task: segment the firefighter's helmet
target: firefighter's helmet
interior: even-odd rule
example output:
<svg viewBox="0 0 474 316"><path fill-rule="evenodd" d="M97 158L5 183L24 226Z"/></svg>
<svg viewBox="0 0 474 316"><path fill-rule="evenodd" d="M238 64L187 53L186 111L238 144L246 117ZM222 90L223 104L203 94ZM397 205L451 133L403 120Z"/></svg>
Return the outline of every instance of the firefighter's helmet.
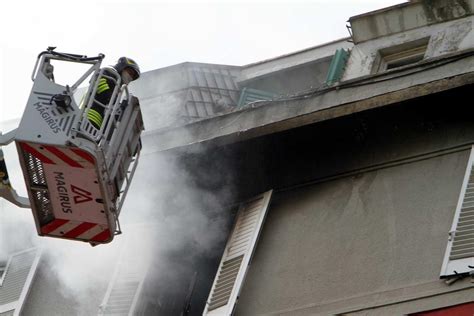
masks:
<svg viewBox="0 0 474 316"><path fill-rule="evenodd" d="M138 65L133 59L126 57L122 57L120 58L119 58L115 66L113 67L118 71L116 72L122 73L122 71L128 68L129 69L133 70L133 80L139 79L140 75L140 70Z"/></svg>

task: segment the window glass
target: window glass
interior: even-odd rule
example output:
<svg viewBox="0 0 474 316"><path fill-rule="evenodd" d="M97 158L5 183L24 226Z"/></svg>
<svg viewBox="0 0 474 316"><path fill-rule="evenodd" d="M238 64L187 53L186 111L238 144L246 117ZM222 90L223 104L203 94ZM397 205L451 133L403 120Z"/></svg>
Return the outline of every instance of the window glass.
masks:
<svg viewBox="0 0 474 316"><path fill-rule="evenodd" d="M427 48L429 42L429 38L425 38L417 40L386 48L379 50L378 55L374 63L372 72L376 73L416 63L424 59Z"/></svg>

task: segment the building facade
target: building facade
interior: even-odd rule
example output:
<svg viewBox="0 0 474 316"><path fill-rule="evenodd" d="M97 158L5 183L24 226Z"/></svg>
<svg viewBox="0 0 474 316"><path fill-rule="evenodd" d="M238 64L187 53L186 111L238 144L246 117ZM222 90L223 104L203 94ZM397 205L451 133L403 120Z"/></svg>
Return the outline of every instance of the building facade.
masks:
<svg viewBox="0 0 474 316"><path fill-rule="evenodd" d="M474 307L474 208L472 204L474 124L470 97L474 81L474 0L437 0L410 2L349 18L351 37L242 67L221 65L186 63L145 73L142 80L131 88L141 98L147 132L143 135L143 157L122 216L130 238L108 257L100 257L106 267L86 304L84 296L59 295L60 274L50 275L51 253L44 249L22 303L24 315L74 314L179 315L472 315ZM54 296L63 298L47 305L43 303ZM0 304L0 314L10 311ZM0 280L9 276L7 267Z"/></svg>
<svg viewBox="0 0 474 316"><path fill-rule="evenodd" d="M325 74L333 67L344 69L335 83L324 82L311 86L304 70L298 72L298 66L276 69L298 55L286 56L242 68L241 86L275 92L281 95L272 101L257 102L229 114L164 132L149 146L158 150L176 150L204 144L228 157L238 174L235 179L236 201L243 201L228 239L205 309L205 315L335 315L453 314L456 309L471 311L473 306L472 270L474 263L471 197L472 144L473 134L469 96L472 84L474 38L472 28L473 1L416 1L350 18L353 47L336 47L351 51L327 67ZM261 71L267 66L275 71Z"/></svg>

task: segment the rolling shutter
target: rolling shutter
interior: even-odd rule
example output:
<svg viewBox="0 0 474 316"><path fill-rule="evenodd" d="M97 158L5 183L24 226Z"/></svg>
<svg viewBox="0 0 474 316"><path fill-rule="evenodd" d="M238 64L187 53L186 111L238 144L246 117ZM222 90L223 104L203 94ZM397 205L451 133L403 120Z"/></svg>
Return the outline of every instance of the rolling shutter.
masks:
<svg viewBox="0 0 474 316"><path fill-rule="evenodd" d="M442 278L457 274L467 273L473 270L474 262L474 172L473 168L474 154L474 146L471 150L471 152L466 171L453 222L449 235L448 244L441 273Z"/></svg>
<svg viewBox="0 0 474 316"><path fill-rule="evenodd" d="M239 209L234 227L226 246L209 296L206 305L203 315L231 315L238 298L247 271L264 221L271 197L273 191L269 191L241 204Z"/></svg>

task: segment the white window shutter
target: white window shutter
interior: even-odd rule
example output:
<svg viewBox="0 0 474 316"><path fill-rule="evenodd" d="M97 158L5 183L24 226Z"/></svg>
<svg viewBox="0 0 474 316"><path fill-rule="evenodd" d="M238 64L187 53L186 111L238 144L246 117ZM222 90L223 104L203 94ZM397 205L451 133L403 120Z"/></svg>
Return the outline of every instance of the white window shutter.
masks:
<svg viewBox="0 0 474 316"><path fill-rule="evenodd" d="M13 316L22 315L22 310L37 271L38 266L41 254L41 250L36 248L32 248L11 255L0 279L0 315L11 315Z"/></svg>
<svg viewBox="0 0 474 316"><path fill-rule="evenodd" d="M98 313L99 316L105 315L126 316L137 315L138 302L142 292L149 265L149 259L146 254L140 253L141 247L134 247L134 244L130 244L131 237L128 237L121 249L119 259L116 264L114 272L109 284Z"/></svg>
<svg viewBox="0 0 474 316"><path fill-rule="evenodd" d="M237 214L235 224L228 241L209 295L203 315L209 316L224 315L232 315L234 307L236 303L261 230L271 198L272 192L271 190L244 203L242 203Z"/></svg>
<svg viewBox="0 0 474 316"><path fill-rule="evenodd" d="M473 167L474 157L474 147L472 147L471 152L466 171L458 202L456 209L452 226L449 235L448 243L441 272L441 277L446 277L457 274L467 273L473 269L468 266L474 266L474 171Z"/></svg>

